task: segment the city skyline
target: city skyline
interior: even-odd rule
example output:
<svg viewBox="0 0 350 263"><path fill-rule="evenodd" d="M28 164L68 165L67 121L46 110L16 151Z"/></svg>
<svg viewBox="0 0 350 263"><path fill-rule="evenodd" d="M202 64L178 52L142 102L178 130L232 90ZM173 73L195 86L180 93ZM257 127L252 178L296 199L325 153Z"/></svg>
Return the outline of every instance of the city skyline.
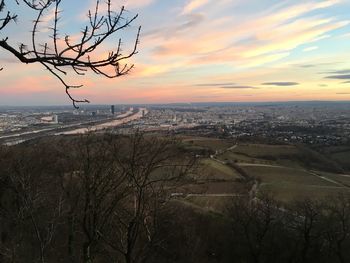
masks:
<svg viewBox="0 0 350 263"><path fill-rule="evenodd" d="M116 10L124 3L129 11L130 17L138 13L139 17L123 36L126 51L131 47L138 25L142 26L141 42L139 48L139 53L129 61L135 64L135 69L127 76L111 80L90 74L80 79L71 78L85 85L82 89L75 91L75 95L88 98L94 104L171 103L207 102L308 101L312 100L341 101L350 100L350 66L348 61L350 48L350 14L350 0L307 1L207 0L183 0L168 2L157 0L120 0L112 1ZM5 68L1 72L0 105L57 105L70 103L61 84L38 65L24 65L17 61L2 49L0 55L0 66ZM87 10L93 6L94 1L62 1L62 9L61 32L71 34L78 32L86 21ZM9 9L14 8L19 15L18 25L12 23L7 30L11 43L17 44L24 39L28 42L28 21L33 18L30 13L24 13L20 6L8 5ZM48 13L42 27L42 38L51 33L44 30L52 21L52 14ZM113 41L105 44L105 50L115 48Z"/></svg>

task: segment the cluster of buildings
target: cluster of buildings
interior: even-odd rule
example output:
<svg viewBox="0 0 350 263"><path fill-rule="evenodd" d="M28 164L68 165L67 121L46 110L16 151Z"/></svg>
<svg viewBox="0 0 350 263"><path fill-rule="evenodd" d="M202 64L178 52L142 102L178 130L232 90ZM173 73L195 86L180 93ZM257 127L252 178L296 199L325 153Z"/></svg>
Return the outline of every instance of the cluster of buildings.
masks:
<svg viewBox="0 0 350 263"><path fill-rule="evenodd" d="M180 132L191 131L199 135L209 135L234 138L263 138L286 142L299 143L331 145L339 145L350 141L350 104L341 105L337 104L305 104L301 105L297 104L278 105L274 105L214 106L180 106L176 107L168 106L155 106L150 108L150 112L143 118L135 121L126 125L127 129L133 128L142 129L146 131L169 130Z"/></svg>
<svg viewBox="0 0 350 263"><path fill-rule="evenodd" d="M77 125L91 122L92 123L110 119L128 110L130 108L126 106L105 106L94 106L82 107L79 109L72 109L72 106L52 107L24 107L0 108L0 135L11 133L33 131L45 127L59 127L67 125Z"/></svg>
<svg viewBox="0 0 350 263"><path fill-rule="evenodd" d="M58 124L59 122L58 115L54 114L38 114L29 113L25 114L21 113L0 113L0 133L15 132L30 128L31 127L39 126L43 124Z"/></svg>
<svg viewBox="0 0 350 263"><path fill-rule="evenodd" d="M263 138L286 142L329 145L335 145L350 143L350 103L318 103L291 103L251 104L243 105L237 104L173 105L121 106L117 105L105 106L91 106L78 110L74 110L69 106L54 110L45 108L35 109L0 110L0 137L11 133L33 131L40 129L48 129L53 130L86 127L113 120L125 118L141 110L140 116L115 127L108 127L116 132L129 133L136 129L147 131L171 131L175 133L191 133L195 135L205 135L232 138Z"/></svg>

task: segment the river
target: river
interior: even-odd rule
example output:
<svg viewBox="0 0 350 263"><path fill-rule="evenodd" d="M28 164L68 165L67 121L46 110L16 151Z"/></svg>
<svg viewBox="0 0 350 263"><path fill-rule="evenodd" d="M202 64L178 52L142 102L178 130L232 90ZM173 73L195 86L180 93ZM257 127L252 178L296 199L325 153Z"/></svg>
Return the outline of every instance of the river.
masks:
<svg viewBox="0 0 350 263"><path fill-rule="evenodd" d="M87 132L101 131L102 130L113 127L116 127L135 120L139 119L148 113L148 110L145 108L139 108L138 112L134 114L132 114L133 109L131 109L126 113L117 116L118 119L108 122L92 126L87 127L59 133L54 134L56 135L68 135L83 134Z"/></svg>

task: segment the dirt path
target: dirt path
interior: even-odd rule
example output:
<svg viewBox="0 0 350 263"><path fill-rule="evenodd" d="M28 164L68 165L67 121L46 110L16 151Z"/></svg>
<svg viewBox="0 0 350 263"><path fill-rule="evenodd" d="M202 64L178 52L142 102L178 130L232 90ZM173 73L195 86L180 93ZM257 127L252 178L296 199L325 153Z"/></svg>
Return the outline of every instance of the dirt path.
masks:
<svg viewBox="0 0 350 263"><path fill-rule="evenodd" d="M240 197L244 195L239 194L232 194L224 193L222 194L186 194L185 197Z"/></svg>
<svg viewBox="0 0 350 263"><path fill-rule="evenodd" d="M280 168L295 169L293 168L284 166L276 165L261 164L247 163L237 163L237 165L245 167L267 167L276 168Z"/></svg>

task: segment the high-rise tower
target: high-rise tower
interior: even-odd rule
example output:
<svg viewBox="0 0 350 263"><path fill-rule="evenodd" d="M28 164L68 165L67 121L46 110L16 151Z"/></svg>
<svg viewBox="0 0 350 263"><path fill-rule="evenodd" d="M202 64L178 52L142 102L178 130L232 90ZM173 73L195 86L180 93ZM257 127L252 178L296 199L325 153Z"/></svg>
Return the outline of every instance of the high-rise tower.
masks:
<svg viewBox="0 0 350 263"><path fill-rule="evenodd" d="M113 105L111 105L111 114L114 115L115 113L115 106Z"/></svg>

